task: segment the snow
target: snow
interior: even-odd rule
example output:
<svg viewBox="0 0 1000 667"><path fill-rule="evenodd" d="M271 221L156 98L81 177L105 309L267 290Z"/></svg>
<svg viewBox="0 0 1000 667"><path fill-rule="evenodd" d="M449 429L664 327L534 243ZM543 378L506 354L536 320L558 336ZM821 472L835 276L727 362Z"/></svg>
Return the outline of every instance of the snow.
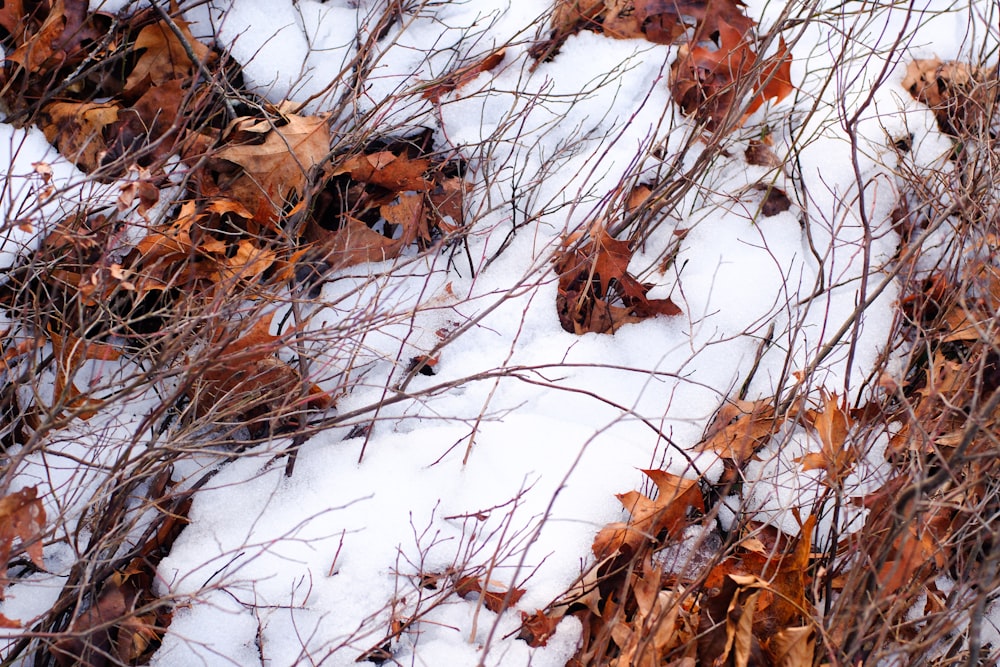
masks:
<svg viewBox="0 0 1000 667"><path fill-rule="evenodd" d="M730 152L661 224L633 260L632 271L655 283L651 296L673 298L685 314L626 326L613 336L566 334L555 316L556 284L546 260L565 234L590 221L607 196L636 175L661 169L652 151L673 157L688 143L690 127L670 101L665 79L675 49L584 32L570 37L554 60L534 66L526 51L549 4L538 0L487 0L424 4L375 42L371 0L210 2L188 11L192 31L229 48L251 89L275 102L289 97L313 113L335 108L351 89L342 72L362 43L373 48L370 84L344 115L388 129L434 126L442 148L465 154L481 187L473 196L468 258L420 257L403 266L357 267L322 288L309 325L328 342L314 353L326 390L348 377L363 377L336 406L343 414L375 407L404 375L407 360L434 348L441 327L469 327L442 350L434 377L415 376L405 390L417 398L383 405L358 418L370 434L344 440L353 423L316 435L302 447L291 479L274 457L282 441L241 453L196 494L188 525L158 569L157 592L176 601L173 621L153 665L231 665L354 664L360 652L381 645L390 621L417 618L411 630L391 642L395 660L404 665L564 665L576 649L580 623L566 618L545 647L531 648L515 638L521 610L532 614L562 594L588 564L595 531L623 516L614 494L642 485L642 467L716 480L723 470L718 456L690 451L719 405L744 382L769 331L774 342L760 360L746 398L768 397L789 381L788 371L814 367L814 384L861 401L872 392L869 372L888 342L898 287L884 269L899 244L888 217L895 201L893 139L913 133L912 168L941 168L950 144L937 133L931 116L898 87L908 57L958 57L979 42L966 31L969 13L987 2L907 21L901 8L848 16L829 10L794 42L796 98L759 112L730 141ZM82 174L55 153L39 132L0 125L0 165L9 165L1 212L5 221L0 267L31 248L82 192ZM134 431L150 406L137 394L125 410L55 436L45 449L16 455L21 486L39 484L54 515L76 518L121 446L142 442ZM804 472L792 460L818 447L803 429L788 432L747 469L756 517L796 534L792 507L807 512L820 490L819 471ZM477 571L501 588L526 589L515 609L498 616L472 598L440 597L420 586L420 574ZM436 104L411 91L460 62L472 62L508 44L503 64ZM37 574L13 585L0 610L12 618L30 618L55 600L58 574ZM765 122L771 127L778 156L796 141L796 176L746 166L740 155ZM884 456L877 446L845 483L857 496L876 488ZM773 183L794 199L792 210L768 218L758 215L758 182ZM182 486L218 463L208 455L174 471ZM49 572L65 573L73 556L66 545L45 551ZM685 229L674 266L662 274L648 270ZM758 0L747 11L768 26L782 7ZM879 287L856 327L835 341L835 334ZM852 151L842 120L855 114L859 151ZM859 36L846 54L837 29L856 29ZM864 518L860 509L841 518L846 529ZM94 370L98 382L129 369ZM32 165L51 165L51 183ZM817 353L829 342L833 352L814 364ZM955 3L927 3L935 11Z"/></svg>

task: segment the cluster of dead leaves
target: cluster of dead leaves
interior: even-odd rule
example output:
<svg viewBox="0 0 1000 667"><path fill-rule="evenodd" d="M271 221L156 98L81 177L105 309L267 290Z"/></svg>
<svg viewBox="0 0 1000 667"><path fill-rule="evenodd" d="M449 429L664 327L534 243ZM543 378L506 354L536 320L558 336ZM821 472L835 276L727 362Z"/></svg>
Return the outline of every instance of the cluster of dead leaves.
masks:
<svg viewBox="0 0 1000 667"><path fill-rule="evenodd" d="M181 497L168 500L170 470L166 470L150 485L149 496L158 499L155 505L163 510L160 519L125 563L105 576L94 596L81 596L69 585L56 606L64 604L70 619L66 635L51 645L50 650L57 664L65 666L103 667L107 665L146 664L158 646L172 618L168 607L152 592L156 566L169 551L174 540L186 524L190 497ZM35 568L44 570L42 539L47 531L46 514L35 487L29 487L0 499L0 560L8 570L14 559L24 555ZM10 619L0 614L0 627L21 628L23 619ZM0 600L9 581L6 574L0 582Z"/></svg>
<svg viewBox="0 0 1000 667"><path fill-rule="evenodd" d="M25 555L36 568L44 569L42 540L46 532L46 514L41 500L37 496L37 487L27 487L17 492L11 493L0 499L0 561L4 568L0 578L0 600L4 599L4 590L9 582L7 572L12 560L18 556ZM20 627L20 621L8 618L0 613L0 627L13 628Z"/></svg>
<svg viewBox="0 0 1000 667"><path fill-rule="evenodd" d="M78 215L65 219L0 290L0 302L16 314L42 299L63 316L50 319L39 337L53 342L57 377L56 402L87 419L102 403L83 395L73 378L88 359L111 361L162 338L174 317L196 313L226 295L242 294L247 300L265 306L275 285L322 282L331 271L394 258L410 246L425 250L440 246L464 229L463 199L467 192L462 163L435 155L431 131L400 139L377 140L335 155L327 117L301 114L294 105L247 104L222 98L217 81L240 82L227 56L197 41L184 21L146 9L118 19L89 11L84 0L27 3L6 2L0 10L0 23L14 48L4 65L4 98L23 122L37 124L61 153L85 170L106 179L128 174L115 214ZM184 393L196 417L217 416L225 422L258 421L281 427L284 414L329 407L333 399L276 354L294 331L277 338L266 331L269 315L262 320L209 326L175 346L176 364L192 363L185 350L206 352L210 367L191 367L197 378ZM159 202L162 189L171 185L162 165L169 155L179 155L187 168L184 193L175 201ZM146 235L126 246L120 234L121 219L137 215ZM471 69L440 85L452 90L468 80ZM72 73L73 78L53 94L53 85ZM88 321L86 336L75 329L77 321ZM35 165L43 177L47 165Z"/></svg>
<svg viewBox="0 0 1000 667"><path fill-rule="evenodd" d="M934 112L940 131L953 136L965 136L980 137L989 135L991 121L995 117L1000 99L1000 83L997 66L987 69L960 62L943 62L936 58L915 60L909 63L902 85L914 98L930 107Z"/></svg>
<svg viewBox="0 0 1000 667"><path fill-rule="evenodd" d="M627 522L609 525L600 531L592 547L599 562L575 588L549 609L523 615L522 637L532 645L544 645L558 620L568 613L576 615L584 624L584 641L571 665L604 664L635 667L715 665L779 665L785 667L811 666L816 647L808 592L811 582L811 536L816 520L811 517L802 523L800 536L791 539L770 526L750 524L737 547L715 561L709 571L696 573L697 580L668 570L655 551L681 539L687 527L701 521L706 502L698 480L682 478L660 470L646 470L658 490L654 498L635 491L618 496L631 515Z"/></svg>
<svg viewBox="0 0 1000 667"><path fill-rule="evenodd" d="M590 332L613 333L625 324L637 322L658 315L680 315L680 309L669 299L651 299L646 296L652 285L640 282L627 271L632 254L628 242L613 239L602 226L597 226L586 239L581 232L565 239L564 248L554 259L555 270L559 275L557 298L557 310L562 328L571 333L582 334Z"/></svg>
<svg viewBox="0 0 1000 667"><path fill-rule="evenodd" d="M643 39L660 44L680 44L678 56L671 66L670 87L673 99L683 111L711 131L719 128L730 114L742 109L742 120L753 113L767 100L780 101L794 90L790 75L791 55L782 38L774 55L764 57L755 50L754 22L743 12L744 4L738 0L558 0L553 16L553 30L551 39L534 47L533 54L538 58L548 58L569 35L581 29L595 30L618 39ZM743 96L748 93L751 97L743 108ZM735 127L737 123L731 121L726 127Z"/></svg>
<svg viewBox="0 0 1000 667"><path fill-rule="evenodd" d="M183 130L197 116L200 123L223 122L219 96L211 82L199 79L199 71L211 65L218 72L221 54L195 40L183 19L165 21L151 9L139 11L126 22L116 23L111 15L89 11L86 0L58 0L50 2L31 2L31 10L26 12L21 2L7 2L0 11L0 24L8 31L15 50L3 63L3 98L12 111L14 119L38 125L62 154L86 171L109 177L119 176L128 164L148 165L176 151L187 133Z"/></svg>
<svg viewBox="0 0 1000 667"><path fill-rule="evenodd" d="M160 514L147 529L135 549L97 583L94 596L82 596L71 586L66 586L62 600L69 601L69 623L66 634L51 645L49 651L59 666L106 667L113 665L146 665L158 647L172 619L171 603L159 598L153 591L157 566L187 524L191 501L190 494L176 494L170 481L171 470L167 468L153 479L146 495Z"/></svg>

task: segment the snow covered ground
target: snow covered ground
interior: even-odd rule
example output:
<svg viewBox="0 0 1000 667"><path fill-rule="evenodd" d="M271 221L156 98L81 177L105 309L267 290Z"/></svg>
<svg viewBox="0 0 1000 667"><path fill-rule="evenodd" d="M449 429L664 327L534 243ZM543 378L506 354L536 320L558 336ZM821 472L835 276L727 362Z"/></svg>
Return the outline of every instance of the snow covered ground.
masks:
<svg viewBox="0 0 1000 667"><path fill-rule="evenodd" d="M374 405L405 375L407 360L434 350L441 328L469 327L440 351L435 376L416 375L405 389L415 397L364 413L355 421L372 425L367 435L345 439L351 424L325 431L302 446L292 478L272 458L277 442L245 452L196 494L188 525L158 569L157 592L175 599L177 608L155 665L350 665L366 650L380 646L391 621L421 615L418 624L391 643L392 660L404 665L564 665L575 651L581 627L568 616L545 647L531 648L516 638L520 610L532 613L561 595L590 563L593 536L605 524L623 517L614 494L642 486L642 467L716 479L723 468L716 454L692 452L713 413L745 382L767 335L772 339L749 382L748 400L773 396L831 340L837 346L815 366L814 385L861 400L874 390L870 371L888 344L898 287L884 269L900 242L889 220L896 198L893 140L913 134L912 162L919 168L938 166L950 145L939 136L932 116L897 85L913 57L967 58L983 38L967 29L990 4L931 1L842 15L833 1L804 28L788 32L797 92L776 106L766 105L727 140L727 152L653 233L631 262L632 273L655 285L650 297L671 297L684 314L627 325L614 335L573 335L560 328L550 256L567 234L590 222L619 184L658 180L690 136L690 124L671 101L665 77L677 48L583 32L570 37L552 61L536 64L526 52L543 31L549 4L541 0L473 0L425 4L404 17L380 42L373 74L353 113L378 128L433 127L441 148L452 148L470 161L475 182L468 253L430 255L399 267L356 267L324 287L311 317L318 334L356 308L385 319L353 343L352 362L365 370L364 382L336 404L342 413ZM254 90L276 102L289 97L320 113L349 91L334 81L367 33L375 0L206 2L186 13L194 35L228 46ZM94 461L120 441L128 442L147 408L140 397L124 411L87 423L88 441L61 432L51 450L18 460L18 485L38 485L50 503L83 504L100 471L83 472L58 454ZM792 507L807 509L818 490L817 475L790 462L811 446L804 431L748 469L763 481L751 496L762 518L796 532ZM55 185L82 182L82 175L55 155L39 132L0 126L0 165L11 165L8 183L26 193L40 184L32 162L50 163ZM9 618L29 619L51 605L73 548L57 544L46 550L48 570L13 584L0 609ZM515 608L497 616L474 597L436 599L420 574L478 571L499 590L525 589ZM407 91L465 61L475 62L506 44L503 63L437 103ZM746 164L743 150L768 124L776 154L795 166L784 171ZM792 209L767 217L759 214L759 183L774 184L792 197ZM859 494L879 486L882 454L876 447L854 481ZM9 229L0 256L5 266L41 229ZM753 0L746 11L766 31L785 7ZM207 454L174 474L191 480L218 462ZM344 349L318 350L318 366L344 364ZM684 229L676 259L665 273L655 266ZM838 331L879 288L856 328ZM856 114L856 151L844 123ZM699 156L697 142L681 162L688 167ZM5 220L17 204L4 192Z"/></svg>

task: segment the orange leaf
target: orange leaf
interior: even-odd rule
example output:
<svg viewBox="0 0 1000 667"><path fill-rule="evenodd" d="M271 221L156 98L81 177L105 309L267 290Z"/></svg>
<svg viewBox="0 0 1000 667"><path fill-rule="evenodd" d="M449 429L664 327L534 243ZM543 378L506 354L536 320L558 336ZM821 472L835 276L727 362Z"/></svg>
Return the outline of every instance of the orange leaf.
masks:
<svg viewBox="0 0 1000 667"><path fill-rule="evenodd" d="M704 512L703 498L696 479L687 479L659 470L642 470L658 488L657 498L653 500L634 490L617 496L626 510L630 511L631 517L627 524L617 523L610 524L600 531L593 543L592 550L599 559L619 553L634 554L645 541L654 539L664 530L674 538L687 526L687 511L692 508Z"/></svg>
<svg viewBox="0 0 1000 667"><path fill-rule="evenodd" d="M783 38L779 38L779 48L776 54L767 59L767 63L762 69L755 86L754 95L747 107L744 118L748 117L760 107L766 99L775 103L779 102L795 90L791 80L791 68L792 58L789 50Z"/></svg>
<svg viewBox="0 0 1000 667"><path fill-rule="evenodd" d="M160 21L142 28L132 47L137 51L143 51L125 82L125 92L133 99L144 92L150 86L160 85L174 79L188 79L197 66L191 60L184 45L165 21ZM196 57L204 64L209 58L212 52L207 46L197 41L189 30L187 22L176 18L175 22Z"/></svg>
<svg viewBox="0 0 1000 667"><path fill-rule="evenodd" d="M42 539L46 529L46 514L41 500L37 498L37 487L32 486L7 495L0 500L0 560L5 568L0 576L0 599L3 599L3 589L6 585L6 568L14 552L14 542L19 539L21 548L38 568L44 568Z"/></svg>
<svg viewBox="0 0 1000 667"><path fill-rule="evenodd" d="M466 65L443 77L425 89L423 97L437 103L443 95L453 92L472 81L484 72L491 71L501 63L505 56L505 48L501 48L476 63Z"/></svg>

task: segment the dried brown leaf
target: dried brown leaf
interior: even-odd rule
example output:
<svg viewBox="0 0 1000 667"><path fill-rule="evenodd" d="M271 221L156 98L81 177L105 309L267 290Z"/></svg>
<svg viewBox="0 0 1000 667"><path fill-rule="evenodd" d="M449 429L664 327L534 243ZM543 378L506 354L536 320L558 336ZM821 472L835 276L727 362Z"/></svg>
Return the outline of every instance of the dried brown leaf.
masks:
<svg viewBox="0 0 1000 667"><path fill-rule="evenodd" d="M288 114L274 121L251 118L238 119L230 136L230 143L216 152L215 157L232 163L242 168L235 178L224 186L229 197L239 202L258 219L269 223L275 221L289 198L300 199L304 194L310 170L327 158L330 148L330 135L327 120L322 116L303 116Z"/></svg>
<svg viewBox="0 0 1000 667"><path fill-rule="evenodd" d="M93 172L101 165L102 159L107 150L106 129L115 124L118 120L121 109L117 103L63 102L54 102L44 106L38 122L47 140L55 146L60 153L86 172Z"/></svg>
<svg viewBox="0 0 1000 667"><path fill-rule="evenodd" d="M148 87L161 85L175 79L189 79L198 66L192 62L184 45L166 22L160 21L142 29L134 42L133 47L135 51L143 51L126 80L124 93L132 100L145 92ZM175 23L179 28L191 50L201 63L206 63L212 54L211 49L194 38L186 21L175 19Z"/></svg>
<svg viewBox="0 0 1000 667"><path fill-rule="evenodd" d="M46 530L46 515L43 504L37 496L37 487L24 487L19 491L11 493L0 499L0 561L4 566L3 573L0 573L0 599L3 599L3 589L7 584L6 567L15 552L15 541L19 541L20 547L37 567L44 568L42 539Z"/></svg>
<svg viewBox="0 0 1000 667"><path fill-rule="evenodd" d="M506 48L502 48L484 57L481 61L464 66L441 78L427 87L423 93L423 97L437 103L442 96L455 91L466 85L483 73L494 69L504 60Z"/></svg>
<svg viewBox="0 0 1000 667"><path fill-rule="evenodd" d="M815 654L815 629L811 626L786 627L777 632L767 643L767 648L775 667L813 667Z"/></svg>
<svg viewBox="0 0 1000 667"><path fill-rule="evenodd" d="M704 503L697 479L684 478L659 470L643 470L654 483L658 491L656 499L651 499L634 490L617 496L630 515L629 522L609 524L597 534L592 547L593 552L599 560L620 553L634 554L644 542L655 539L659 533L665 531L672 537L677 537L687 524L687 514L690 508L704 512Z"/></svg>

